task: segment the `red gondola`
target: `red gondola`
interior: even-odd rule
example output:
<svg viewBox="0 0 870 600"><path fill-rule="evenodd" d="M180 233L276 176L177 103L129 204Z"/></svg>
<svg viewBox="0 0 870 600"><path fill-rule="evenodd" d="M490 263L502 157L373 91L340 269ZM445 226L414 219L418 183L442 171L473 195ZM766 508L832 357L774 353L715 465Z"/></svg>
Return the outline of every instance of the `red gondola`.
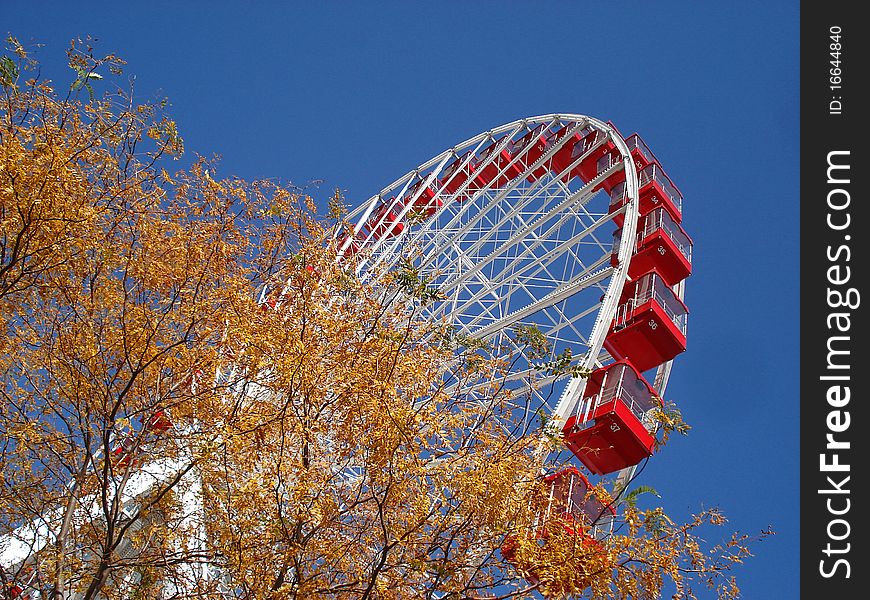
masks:
<svg viewBox="0 0 870 600"><path fill-rule="evenodd" d="M614 149L599 157L596 166L596 175L604 172L616 166L621 163L621 155L617 149ZM603 180L595 189L596 191L602 189L609 195L615 186L625 182L625 172L624 168L620 168Z"/></svg>
<svg viewBox="0 0 870 600"><path fill-rule="evenodd" d="M638 134L634 133L625 140L636 166L638 173L654 162L658 162L655 156Z"/></svg>
<svg viewBox="0 0 870 600"><path fill-rule="evenodd" d="M536 127L527 133L521 138L510 145L510 152L512 157L518 159L517 163L521 168L523 172L530 167L541 158L548 147L547 138L542 134L546 127L545 124L541 124ZM533 183L543 176L547 171L546 166L539 166L530 173L526 178L530 183Z"/></svg>
<svg viewBox="0 0 870 600"><path fill-rule="evenodd" d="M172 423L165 411L159 410L147 422L145 429L146 429L155 433L160 434L168 430L172 427ZM202 375L202 371L196 368L196 376L198 377Z"/></svg>
<svg viewBox="0 0 870 600"><path fill-rule="evenodd" d="M133 451L135 447L135 441L131 434L126 434L121 439L117 446L115 446L111 452L113 458L117 469L125 469L133 463L134 455Z"/></svg>
<svg viewBox="0 0 870 600"><path fill-rule="evenodd" d="M336 243L336 247L341 258L347 258L352 257L358 253L361 249L360 241L356 237L352 237L350 233L348 233L339 238ZM347 243L350 238L351 242ZM348 247L344 247L346 243Z"/></svg>
<svg viewBox="0 0 870 600"><path fill-rule="evenodd" d="M407 196L409 200L413 199L411 210L415 213L422 214L427 218L430 218L442 207L443 203L440 197L436 197L437 188L433 185L424 186L426 179L422 179L409 189Z"/></svg>
<svg viewBox="0 0 870 600"><path fill-rule="evenodd" d="M615 472L638 463L643 459L652 455L655 440L654 433L655 424L649 412L657 406L653 390L631 363L623 360L595 370L588 379L583 397L575 414L570 417L563 428L563 435L567 446L590 471L599 475Z"/></svg>
<svg viewBox="0 0 870 600"><path fill-rule="evenodd" d="M615 150L617 159L619 154L614 143L605 131L594 129L587 132L583 137L582 142L575 145L571 157L572 162L584 157L578 165L571 170L571 175L577 176L585 182L592 181L601 172L611 166L607 161ZM600 189L599 185L596 189Z"/></svg>
<svg viewBox="0 0 870 600"><path fill-rule="evenodd" d="M509 181L520 174L523 170L519 162L510 164L513 158L509 149L511 144L506 144L486 166L479 166L475 180L475 184L483 187L495 181L495 187L505 187ZM478 165L483 165L504 141L504 137L492 142L492 143L481 151L479 158Z"/></svg>
<svg viewBox="0 0 870 600"><path fill-rule="evenodd" d="M547 147L552 148L558 145L562 142L563 138L567 138L562 146L554 153L549 162L550 170L555 175L563 177L565 181L577 174L575 172L565 173L564 172L574 159L574 151L578 144L580 144L585 135L589 134L593 129L587 126L569 135L569 130L575 126L573 124L569 124L562 127L558 130L549 134L546 139Z"/></svg>
<svg viewBox="0 0 870 600"><path fill-rule="evenodd" d="M365 227L370 231L371 237L376 240L385 236L390 237L394 237L402 233L405 227L404 223L400 221L397 211L401 210L401 206L390 207L394 200L392 197L387 203L381 204L369 219Z"/></svg>
<svg viewBox="0 0 870 600"><path fill-rule="evenodd" d="M680 225L674 222L667 211L659 207L643 217L638 226L637 241L630 262L628 273L631 279L637 279L645 273L655 270L667 285L672 287L690 275L692 270L692 241ZM613 266L618 265L616 252L620 242L622 228L614 233L614 253L610 261Z"/></svg>
<svg viewBox="0 0 870 600"><path fill-rule="evenodd" d="M532 508L535 512L532 528L534 538L544 544L551 534L547 527L548 523L552 527L554 519L567 535L577 536L581 545L589 547L600 547L600 540L611 533L616 512L610 503L605 504L595 495L587 478L574 467L569 467L556 473L551 474L542 478L539 493L532 501ZM539 580L533 566L524 564L517 556L518 540L517 535L508 535L500 549L504 558L523 572L528 581L534 584Z"/></svg>
<svg viewBox="0 0 870 600"><path fill-rule="evenodd" d="M477 161L476 157L472 154L472 150L469 150L445 167L440 181L445 192L451 195L456 194L469 179L472 178L464 192L456 195L455 200L460 202L468 198L474 190L484 186L475 186L473 177L476 169Z"/></svg>
<svg viewBox="0 0 870 600"><path fill-rule="evenodd" d="M615 359L628 359L641 373L672 359L686 349L686 328L688 309L657 272L653 271L642 276L626 287L621 304L617 309L617 314L605 339L604 346Z"/></svg>
<svg viewBox="0 0 870 600"><path fill-rule="evenodd" d="M639 212L642 217L658 207L664 208L676 223L680 223L682 219L682 195L657 162L652 162L638 173L639 193ZM611 199L609 213L614 213L627 203L626 183L622 182L614 186L610 193ZM614 222L621 227L625 217L620 213L614 217Z"/></svg>

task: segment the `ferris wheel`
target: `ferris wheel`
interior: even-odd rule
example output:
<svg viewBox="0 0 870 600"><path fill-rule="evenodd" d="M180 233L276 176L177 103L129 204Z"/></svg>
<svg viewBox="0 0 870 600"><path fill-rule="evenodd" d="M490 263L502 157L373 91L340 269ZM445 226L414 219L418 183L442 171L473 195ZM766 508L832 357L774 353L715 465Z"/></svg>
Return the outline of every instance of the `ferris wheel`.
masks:
<svg viewBox="0 0 870 600"><path fill-rule="evenodd" d="M561 427L569 449L595 474L615 473L624 481L639 461L651 455L656 427L649 417L655 398L665 392L673 358L685 349L687 309L682 301L685 279L691 271L691 240L681 227L682 196L638 134L623 138L613 124L583 115L550 114L518 120L481 133L443 152L404 175L349 213L347 228L338 234L339 259L351 264L360 278L375 282L402 261L410 262L444 297L422 308L426 317L451 323L460 333L490 342L516 358L507 380L521 390L535 366L516 339L516 332L530 327L546 336L552 358L568 351L591 376L570 378L563 374L543 376L525 390L536 404L523 418L544 414Z"/></svg>

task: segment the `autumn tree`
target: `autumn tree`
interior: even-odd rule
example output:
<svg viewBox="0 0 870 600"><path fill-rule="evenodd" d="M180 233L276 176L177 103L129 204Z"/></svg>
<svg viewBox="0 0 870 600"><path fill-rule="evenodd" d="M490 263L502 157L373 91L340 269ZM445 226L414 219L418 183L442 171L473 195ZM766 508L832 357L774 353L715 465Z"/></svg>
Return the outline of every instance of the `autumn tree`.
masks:
<svg viewBox="0 0 870 600"><path fill-rule="evenodd" d="M558 514L541 519L542 472L563 466L545 463L546 444L560 442L518 424L517 411L531 411L530 397L507 387L510 359L489 344L420 317L420 305L439 301L439 293L406 262L375 287L360 281L338 261L332 233L342 217L339 195L321 218L310 199L272 183L218 177L215 163L196 158L186 170L170 166L182 154L182 139L160 103L137 103L131 90L119 86L122 61L76 41L69 51L70 81L54 84L39 77L36 61L12 38L0 63L0 362L3 402L0 412L0 596L71 598L443 598L524 597L657 598L669 584L683 598L707 586L727 598L737 594L729 569L748 555L746 537L736 536L711 553L697 533L725 521L718 511L706 511L688 523L675 523L659 509L637 509L636 488L611 497L601 484L589 493L616 515L612 531L596 533L596 522L568 523ZM567 356L543 368L583 377ZM517 331L517 343L541 344L531 331ZM675 426L663 412L665 430Z"/></svg>

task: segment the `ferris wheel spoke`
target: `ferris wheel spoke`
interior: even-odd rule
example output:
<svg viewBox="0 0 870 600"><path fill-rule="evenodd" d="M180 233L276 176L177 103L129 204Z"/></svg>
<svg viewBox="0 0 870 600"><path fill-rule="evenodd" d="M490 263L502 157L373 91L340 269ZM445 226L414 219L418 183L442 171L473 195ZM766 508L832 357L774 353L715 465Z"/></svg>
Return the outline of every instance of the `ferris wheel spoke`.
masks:
<svg viewBox="0 0 870 600"><path fill-rule="evenodd" d="M492 241L492 237L502 230L502 226L518 215L522 209L533 203L543 191L542 187L539 192L516 197L508 197L508 192L513 191L513 186L497 193L490 201L489 208L498 208L505 199L515 200L501 218L487 228L479 230L479 235L470 237L473 241L466 250L471 253L479 251L487 242ZM484 218L488 214L488 210L481 210L467 223L456 229L458 218L467 212L474 204L468 204L445 226L444 233L450 235L450 241L470 239L468 237ZM437 257L439 243L446 243L445 235L433 237L430 251L420 259L419 265L424 268Z"/></svg>
<svg viewBox="0 0 870 600"><path fill-rule="evenodd" d="M469 332L476 337L484 339L496 331L509 326L534 313L570 297L588 286L603 280L609 276L611 269L607 267L591 274L578 277L568 282L559 289L520 309L499 320ZM480 319L475 319L469 326L477 324Z"/></svg>
<svg viewBox="0 0 870 600"><path fill-rule="evenodd" d="M483 295L490 294L498 287L505 286L508 290L504 302L509 302L511 297L516 290L525 289L525 283L537 277L548 265L561 257L565 249L569 248L585 237L595 227L587 229L568 240L543 259L539 259L533 262L529 262L524 266L516 270L510 275L501 278L497 276L492 278L490 287L486 287L473 295L465 302L456 306L455 310L462 312L467 311L473 303L478 302ZM592 271L600 269L602 265L610 259L610 254L600 256L588 267L583 267L583 264L576 255L569 255L575 265L580 266L583 270L569 279L563 281L555 278L548 280L563 285L583 277ZM525 259L530 256L531 250L520 255L518 259ZM438 288L450 290L455 286L443 285Z"/></svg>
<svg viewBox="0 0 870 600"><path fill-rule="evenodd" d="M541 236L536 237L533 243L529 243L520 234L514 234L510 241L504 243L489 256L481 260L470 270L457 277L453 280L449 280L442 283L440 288L444 293L448 293L457 287L464 285L471 276L489 266L502 254L514 249L519 250L522 246L522 252L511 256L511 268L516 271L518 262L535 256L535 252L546 241L551 243L559 241L553 239L555 232L564 222L568 217L559 220ZM559 253L578 243L602 224L596 223L554 249ZM538 264L548 264L560 257L558 253L541 262L532 262L516 272L522 274L527 269ZM520 276L515 274L512 280ZM530 229L526 227L523 231Z"/></svg>
<svg viewBox="0 0 870 600"><path fill-rule="evenodd" d="M600 308L600 304L595 304L580 312L575 314L562 320L548 329L543 330L544 335L557 341L566 343L570 342L574 343L579 342L582 347L588 348L589 342L585 334L577 328L577 324L583 321L588 317L597 313ZM573 334L573 338L560 338L558 337L563 329L569 329Z"/></svg>

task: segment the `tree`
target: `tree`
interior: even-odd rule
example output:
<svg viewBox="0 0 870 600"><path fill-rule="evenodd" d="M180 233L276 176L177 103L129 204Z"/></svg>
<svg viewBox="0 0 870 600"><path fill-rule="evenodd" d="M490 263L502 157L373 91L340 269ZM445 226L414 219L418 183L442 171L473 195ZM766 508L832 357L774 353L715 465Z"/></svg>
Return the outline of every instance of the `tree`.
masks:
<svg viewBox="0 0 870 600"><path fill-rule="evenodd" d="M637 510L629 493L612 499L601 485L589 493L619 510L615 532L594 538L591 521L569 523L557 512L541 521L541 431L522 430L514 417L530 400L504 385L510 368L485 341L460 336L447 325L420 319L418 307L440 297L408 262L373 289L342 268L330 233L342 216L338 194L327 218L317 217L311 199L273 183L217 177L217 164L198 158L185 170L167 166L182 154L183 142L161 103L136 103L132 91L113 87L123 63L114 56L97 57L87 43L75 42L68 53L73 80L65 93L39 78L36 61L12 38L0 63L0 328L3 407L0 413L0 585L5 598L41 591L43 597L444 598L551 596L658 597L669 580L683 597L692 597L693 584L718 587L723 598L737 594L727 572L747 555L746 537L735 537L709 558L696 534L705 525L725 522L717 511L706 511L687 524L675 524L659 509ZM567 355L541 367L582 377ZM531 331L519 331L518 343L542 344Z"/></svg>

